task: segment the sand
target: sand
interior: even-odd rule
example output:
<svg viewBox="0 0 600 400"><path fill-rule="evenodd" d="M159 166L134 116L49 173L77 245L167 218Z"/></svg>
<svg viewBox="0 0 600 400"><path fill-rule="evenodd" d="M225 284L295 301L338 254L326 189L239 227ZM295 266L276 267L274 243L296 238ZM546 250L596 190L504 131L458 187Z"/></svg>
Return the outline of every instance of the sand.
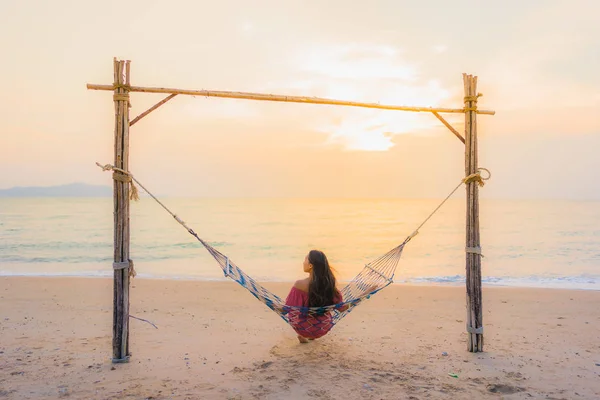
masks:
<svg viewBox="0 0 600 400"><path fill-rule="evenodd" d="M170 281L135 278L131 289L131 315L150 320L159 328L132 318L130 341L132 356L128 364L112 364L112 280L100 278L46 278L0 277L0 399L70 398L75 399L492 399L600 399L600 292L545 289L484 288L485 352L474 354L466 350L464 287L391 286L357 308L325 337L308 344L299 344L293 331L276 315L233 282ZM273 283L266 285L280 295L288 294L289 284Z"/></svg>

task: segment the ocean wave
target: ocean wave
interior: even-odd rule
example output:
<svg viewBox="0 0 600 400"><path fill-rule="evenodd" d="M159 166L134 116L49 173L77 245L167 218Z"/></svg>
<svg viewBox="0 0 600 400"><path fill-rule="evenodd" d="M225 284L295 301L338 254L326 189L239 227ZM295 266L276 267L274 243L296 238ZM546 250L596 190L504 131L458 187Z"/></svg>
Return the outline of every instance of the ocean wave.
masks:
<svg viewBox="0 0 600 400"><path fill-rule="evenodd" d="M600 275L579 275L575 276L528 276L522 277L500 276L486 277L482 279L482 287L510 287L533 288L590 290L600 290ZM103 270L93 269L91 270L77 270L66 272L48 272L26 271L0 270L0 276L7 277L11 276L20 277L113 277L112 270ZM448 276L435 276L415 277L394 280L394 284L402 284L432 286L465 286L465 275L450 275ZM148 279L183 280L210 281L229 281L223 275L209 276L182 274L158 274L139 272L136 277ZM287 282L290 280L264 276L255 276L257 280L263 282ZM348 281L340 280L340 284L345 285Z"/></svg>
<svg viewBox="0 0 600 400"><path fill-rule="evenodd" d="M59 272L38 272L24 271L20 272L10 271L4 271L0 270L0 276L5 277L79 277L83 278L88 277L110 277L114 276L113 271L109 270L105 271L81 271Z"/></svg>
<svg viewBox="0 0 600 400"><path fill-rule="evenodd" d="M512 276L492 276L482 277L482 285L487 286L502 286L519 287L542 288L582 289L600 290L600 275L585 275L561 276L538 276L532 275L520 277ZM396 280L395 283L422 284L431 284L436 285L440 284L451 285L464 285L466 281L465 275L451 275L449 276L434 276L407 278L403 280Z"/></svg>

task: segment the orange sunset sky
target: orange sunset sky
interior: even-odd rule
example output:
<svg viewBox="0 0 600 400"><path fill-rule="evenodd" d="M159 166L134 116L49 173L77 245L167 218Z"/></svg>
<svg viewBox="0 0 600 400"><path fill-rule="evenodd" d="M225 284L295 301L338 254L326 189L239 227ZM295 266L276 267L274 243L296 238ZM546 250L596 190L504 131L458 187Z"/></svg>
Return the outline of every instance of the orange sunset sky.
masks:
<svg viewBox="0 0 600 400"><path fill-rule="evenodd" d="M132 85L196 89L233 90L327 97L360 101L423 106L462 107L462 72L479 76L480 108L496 110L496 116L479 116L480 165L491 169L492 179L481 193L487 198L551 198L600 199L600 1L364 1L111 1L51 1L5 0L0 2L0 37L2 89L0 96L0 188L55 185L76 182L111 185L110 175L97 168L94 162L113 163L113 106L111 92L86 90L86 83L112 84L112 57L132 60ZM318 197L443 197L464 176L463 145L430 114L337 107L179 96L131 128L131 171L149 188L160 194L187 196ZM165 96L132 93L132 118ZM463 115L446 116L462 132Z"/></svg>

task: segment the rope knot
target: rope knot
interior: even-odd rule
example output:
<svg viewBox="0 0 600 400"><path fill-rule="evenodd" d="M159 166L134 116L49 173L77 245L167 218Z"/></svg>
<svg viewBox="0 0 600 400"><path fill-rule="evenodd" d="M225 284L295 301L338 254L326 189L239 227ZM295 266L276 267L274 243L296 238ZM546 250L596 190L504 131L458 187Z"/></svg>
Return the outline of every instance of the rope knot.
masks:
<svg viewBox="0 0 600 400"><path fill-rule="evenodd" d="M484 95L481 93L476 94L478 95L472 96L466 96L464 97L464 101L465 103L470 101L473 102L477 103L479 97L481 97Z"/></svg>
<svg viewBox="0 0 600 400"><path fill-rule="evenodd" d="M466 112L471 111L477 111L477 106L478 98L484 95L480 93L476 94L478 95L472 96L465 96L464 99L465 106L463 110ZM467 102L471 102L474 104L470 107L467 107Z"/></svg>
<svg viewBox="0 0 600 400"><path fill-rule="evenodd" d="M125 183L129 183L130 187L129 200L139 201L139 194L138 190L133 181L133 175L130 173L114 166L110 164L101 165L100 163L96 162L96 165L102 169L102 171L114 171L112 176L113 180Z"/></svg>
<svg viewBox="0 0 600 400"><path fill-rule="evenodd" d="M474 182L478 183L480 187L484 187L485 182L483 182L491 178L491 174L490 171L485 168L478 168L478 172L469 175L462 180L463 183L468 184ZM483 171L487 172L488 176L484 178L484 177L481 176L481 171Z"/></svg>
<svg viewBox="0 0 600 400"><path fill-rule="evenodd" d="M119 181L121 182L128 183L132 182L132 180L131 176L127 174L123 174L123 173L118 171L114 171L112 176L113 180Z"/></svg>
<svg viewBox="0 0 600 400"><path fill-rule="evenodd" d="M134 268L134 264L132 260L130 258L128 261L118 262L113 262L113 270L129 269L128 270L129 277L135 277L137 274Z"/></svg>
<svg viewBox="0 0 600 400"><path fill-rule="evenodd" d="M479 184L479 186L484 186L484 182L480 174L478 173L474 173L464 178L463 181L465 184L469 184L470 183L475 182Z"/></svg>
<svg viewBox="0 0 600 400"><path fill-rule="evenodd" d="M131 85L124 84L120 84L116 83L112 85L114 90L119 89L123 89L127 91L130 91L131 89Z"/></svg>
<svg viewBox="0 0 600 400"><path fill-rule="evenodd" d="M108 171L113 169L113 166L109 164L105 164L104 166L98 163L95 164L98 165L102 170L103 171Z"/></svg>
<svg viewBox="0 0 600 400"><path fill-rule="evenodd" d="M121 89L125 91L120 93L116 92L113 95L113 99L115 102L118 101L127 101L128 108L131 108L131 104L130 100L129 91L131 90L131 86L127 84L119 84L115 83L114 85L113 83L113 88L115 91L119 89Z"/></svg>
<svg viewBox="0 0 600 400"><path fill-rule="evenodd" d="M129 101L130 97L128 93L118 93L113 95L113 100L116 101Z"/></svg>

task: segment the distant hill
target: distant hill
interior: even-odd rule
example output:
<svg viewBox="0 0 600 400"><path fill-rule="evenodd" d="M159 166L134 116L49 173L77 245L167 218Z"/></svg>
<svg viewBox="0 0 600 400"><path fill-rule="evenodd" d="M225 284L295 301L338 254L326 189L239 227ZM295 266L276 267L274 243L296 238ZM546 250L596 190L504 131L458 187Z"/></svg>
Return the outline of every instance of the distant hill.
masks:
<svg viewBox="0 0 600 400"><path fill-rule="evenodd" d="M108 186L90 185L82 183L74 183L70 184L44 187L15 187L7 189L0 189L0 197L104 197L113 196L112 187Z"/></svg>

